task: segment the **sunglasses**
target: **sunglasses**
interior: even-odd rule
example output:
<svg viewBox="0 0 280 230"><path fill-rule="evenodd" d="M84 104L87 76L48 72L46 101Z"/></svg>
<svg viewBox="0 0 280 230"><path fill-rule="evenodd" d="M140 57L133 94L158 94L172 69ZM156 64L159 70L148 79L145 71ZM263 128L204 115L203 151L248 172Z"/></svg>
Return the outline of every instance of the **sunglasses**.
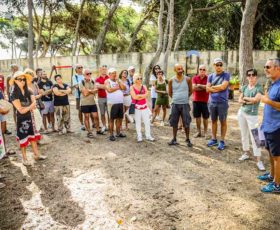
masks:
<svg viewBox="0 0 280 230"><path fill-rule="evenodd" d="M83 67L77 67L77 69L83 69Z"/></svg>
<svg viewBox="0 0 280 230"><path fill-rule="evenodd" d="M92 73L86 73L86 75L92 75Z"/></svg>
<svg viewBox="0 0 280 230"><path fill-rule="evenodd" d="M206 69L198 69L201 71L206 71Z"/></svg>
<svg viewBox="0 0 280 230"><path fill-rule="evenodd" d="M253 74L247 74L248 77L255 77L257 75Z"/></svg>
<svg viewBox="0 0 280 230"><path fill-rule="evenodd" d="M24 78L16 78L14 79L20 82L26 82L26 79Z"/></svg>
<svg viewBox="0 0 280 230"><path fill-rule="evenodd" d="M222 65L224 64L215 64L215 66L220 67L224 66Z"/></svg>
<svg viewBox="0 0 280 230"><path fill-rule="evenodd" d="M107 68L107 65L103 65L101 66Z"/></svg>
<svg viewBox="0 0 280 230"><path fill-rule="evenodd" d="M138 78L135 80L142 80L142 78Z"/></svg>
<svg viewBox="0 0 280 230"><path fill-rule="evenodd" d="M272 67L267 65L263 67L265 68L263 69L270 69Z"/></svg>

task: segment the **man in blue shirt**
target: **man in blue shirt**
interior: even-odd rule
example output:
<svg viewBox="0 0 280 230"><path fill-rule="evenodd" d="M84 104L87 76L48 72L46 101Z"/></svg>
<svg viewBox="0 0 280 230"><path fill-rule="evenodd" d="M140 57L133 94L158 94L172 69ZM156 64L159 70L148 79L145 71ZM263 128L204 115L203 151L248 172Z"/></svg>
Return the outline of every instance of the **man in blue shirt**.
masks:
<svg viewBox="0 0 280 230"><path fill-rule="evenodd" d="M225 146L225 142L224 142L227 129L227 122L228 100L228 95L229 91L228 87L230 78L230 73L224 72L223 67L223 60L220 58L215 58L213 65L215 72L209 75L206 88L206 91L209 92L209 110L211 118L212 124L212 139L208 142L207 146L209 147L218 145L218 150L224 150ZM221 125L221 139L218 144L217 137L218 117Z"/></svg>
<svg viewBox="0 0 280 230"><path fill-rule="evenodd" d="M73 86L71 86L75 88L75 95L74 93L76 100L76 108L79 112L78 114L81 125L81 129L84 130L85 130L85 126L84 126L82 113L80 107L80 95L81 93L79 89L79 86L83 79L84 79L83 74L83 66L80 64L76 64L75 69L75 73L72 77L72 80Z"/></svg>
<svg viewBox="0 0 280 230"><path fill-rule="evenodd" d="M261 192L265 192L280 193L280 57L275 59L269 59L264 67L265 72L267 77L272 81L272 83L268 90L266 94L261 97L261 101L265 104L263 115L263 122L261 128L265 136L266 148L269 152L270 158L270 173L266 173L258 177L261 180L270 182L267 185L261 188Z"/></svg>

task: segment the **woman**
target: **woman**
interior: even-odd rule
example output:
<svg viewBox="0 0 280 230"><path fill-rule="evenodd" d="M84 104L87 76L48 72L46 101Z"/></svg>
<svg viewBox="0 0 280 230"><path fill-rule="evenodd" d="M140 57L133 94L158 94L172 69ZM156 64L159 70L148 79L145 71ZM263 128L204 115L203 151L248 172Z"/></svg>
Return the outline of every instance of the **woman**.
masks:
<svg viewBox="0 0 280 230"><path fill-rule="evenodd" d="M35 98L32 93L28 88L28 86L31 86L32 76L24 73L18 70L14 75L14 76L10 81L10 85L14 85L14 89L11 96L12 102L16 109L17 125L16 123L17 129L17 140L19 141L22 154L23 165L27 166L31 165L30 164L27 159L26 154L26 148L30 142L31 144L35 160L42 160L47 158L43 155L39 155L37 144L37 141L41 138L40 134L35 127L33 111L36 107L36 102Z"/></svg>
<svg viewBox="0 0 280 230"><path fill-rule="evenodd" d="M150 112L149 108L147 106L147 102L148 92L146 86L142 85L142 77L140 74L136 74L133 76L133 80L134 84L130 87L130 92L132 99L132 104L135 104L135 120L137 136L137 140L138 142L142 142L141 124L142 120L144 123L146 140L150 141L154 141L154 139L151 135L150 130L150 119L149 121Z"/></svg>
<svg viewBox="0 0 280 230"><path fill-rule="evenodd" d="M249 159L249 149L250 151L249 137L251 140L253 150L253 154L257 161L257 166L259 170L264 171L265 168L261 160L261 149L257 147L253 136L251 130L255 128L258 123L258 111L260 102L260 98L263 93L262 87L257 83L257 71L254 69L250 69L246 71L248 85L243 86L239 99L239 103L242 105L238 112L238 120L241 133L241 137L243 150L243 155L238 160L243 161Z"/></svg>
<svg viewBox="0 0 280 230"><path fill-rule="evenodd" d="M168 82L168 81L164 79L163 75L163 71L159 70L157 73L157 79L155 83L155 90L157 94L157 98L155 104L155 111L153 115L152 122L153 123L156 117L156 114L159 114L160 108L162 105L163 112L163 116L162 120L161 125L164 126L164 124L166 116L166 112L167 108L169 105L169 98L167 90Z"/></svg>
<svg viewBox="0 0 280 230"><path fill-rule="evenodd" d="M128 124L129 122L133 122L133 118L131 118L129 114L128 114L131 103L130 87L130 83L128 79L127 80L128 72L127 70L122 70L119 75L119 78L121 81L125 86L125 90L121 90L123 91L124 99L124 110L126 125L126 130L128 130Z"/></svg>
<svg viewBox="0 0 280 230"><path fill-rule="evenodd" d="M157 72L161 70L160 66L159 65L155 65L152 69L152 74L150 78L151 90L151 95L152 111L153 115L155 111L155 104L157 96L157 94L155 88L155 83L157 79ZM157 113L156 115L157 117L159 113Z"/></svg>

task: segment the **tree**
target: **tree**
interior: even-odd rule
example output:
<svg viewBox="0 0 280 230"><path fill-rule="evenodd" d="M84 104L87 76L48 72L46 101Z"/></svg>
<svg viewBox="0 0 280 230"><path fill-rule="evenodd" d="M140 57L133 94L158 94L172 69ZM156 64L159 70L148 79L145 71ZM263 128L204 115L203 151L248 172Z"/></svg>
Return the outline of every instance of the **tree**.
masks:
<svg viewBox="0 0 280 230"><path fill-rule="evenodd" d="M33 33L33 13L32 15L33 2L32 0L28 0L27 2L28 12L28 21L29 25L28 30L28 58L29 68L33 69L34 68L33 51L33 47L34 43L33 42L34 38Z"/></svg>
<svg viewBox="0 0 280 230"><path fill-rule="evenodd" d="M246 74L246 70L253 67L253 31L255 23L255 18L258 6L260 0L246 0L245 8L244 9L241 23L240 32L240 36L239 57L239 76L242 81L242 83L244 83Z"/></svg>

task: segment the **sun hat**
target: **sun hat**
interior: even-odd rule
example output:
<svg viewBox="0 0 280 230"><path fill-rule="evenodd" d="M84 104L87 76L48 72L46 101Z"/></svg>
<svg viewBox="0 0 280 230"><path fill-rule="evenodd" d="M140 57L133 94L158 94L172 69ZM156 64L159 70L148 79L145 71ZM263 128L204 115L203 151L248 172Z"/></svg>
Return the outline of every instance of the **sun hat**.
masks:
<svg viewBox="0 0 280 230"><path fill-rule="evenodd" d="M30 85L32 81L32 76L29 72L28 74L21 71L16 71L18 72L15 72L13 76L10 80L9 83L11 85L13 85L16 78L21 76L26 78L27 85Z"/></svg>

